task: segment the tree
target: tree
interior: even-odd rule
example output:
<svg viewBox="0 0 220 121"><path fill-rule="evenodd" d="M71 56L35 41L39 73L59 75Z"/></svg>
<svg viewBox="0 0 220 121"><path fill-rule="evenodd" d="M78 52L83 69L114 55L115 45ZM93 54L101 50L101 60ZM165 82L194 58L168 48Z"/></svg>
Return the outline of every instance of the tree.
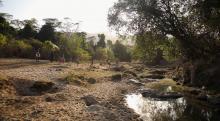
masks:
<svg viewBox="0 0 220 121"><path fill-rule="evenodd" d="M201 10L194 6L199 5L202 1L198 0L154 0L119 0L110 10L108 15L109 25L113 27L119 31L125 28L130 31L141 34L150 31L162 35L171 35L175 37L179 41L182 53L187 58L191 60L195 60L199 58L207 59L211 55L216 58L216 53L219 53L219 45L216 44L216 41L219 41L219 29L209 29L204 23L200 21L198 11ZM207 3L208 0L203 1ZM215 2L220 3L218 2L215 0Z"/></svg>
<svg viewBox="0 0 220 121"><path fill-rule="evenodd" d="M128 51L128 48L119 41L117 40L115 44L114 44L112 49L114 53L114 56L121 61L123 61L127 62L131 61L131 55Z"/></svg>
<svg viewBox="0 0 220 121"><path fill-rule="evenodd" d="M112 48L113 44L111 40L107 40L107 46L108 48Z"/></svg>
<svg viewBox="0 0 220 121"><path fill-rule="evenodd" d="M105 35L103 34L98 34L99 41L97 43L97 47L100 47L105 48L106 46L105 39Z"/></svg>
<svg viewBox="0 0 220 121"><path fill-rule="evenodd" d="M25 22L24 24L24 21L20 21L19 19L15 19L11 21L11 23L17 30L21 30L24 26Z"/></svg>
<svg viewBox="0 0 220 121"><path fill-rule="evenodd" d="M109 25L114 28L119 32L125 29L135 34L142 35L150 31L157 35L166 36L170 35L174 37L178 41L182 55L185 63L187 60L189 64L187 64L184 67L183 78L184 82L193 84L198 85L209 84L209 82L216 84L220 83L215 81L219 76L220 68L216 68L211 74L207 74L207 70L212 70L219 61L220 59L220 30L219 24L220 12L219 14L220 6L220 0L119 0L110 10L108 15ZM204 78L204 73L205 75L206 78Z"/></svg>
<svg viewBox="0 0 220 121"><path fill-rule="evenodd" d="M14 36L16 33L15 29L11 26L10 27L10 23L6 20L5 15L6 14L1 14L0 17L0 33L7 36Z"/></svg>
<svg viewBox="0 0 220 121"><path fill-rule="evenodd" d="M69 37L68 37L65 35L63 35L61 39L59 44L61 51L62 54L66 54L65 55L68 59L69 60L75 61L79 59L86 60L88 60L90 57L89 53L84 49L82 47L83 38L76 33L74 33Z"/></svg>
<svg viewBox="0 0 220 121"><path fill-rule="evenodd" d="M45 23L41 28L37 36L38 39L42 41L50 40L54 43L58 43L54 41L56 40L55 38L55 28L59 26L60 24L60 23L57 19L51 18L46 18L48 19L44 19Z"/></svg>
<svg viewBox="0 0 220 121"><path fill-rule="evenodd" d="M87 45L86 40L87 33L85 32L76 32L76 34L82 38L81 48L86 49L87 49Z"/></svg>
<svg viewBox="0 0 220 121"><path fill-rule="evenodd" d="M26 23L26 24L22 30L19 32L21 33L19 33L21 38L30 39L31 38L35 38L35 37L37 33L38 32L34 29L33 25L29 24L31 23Z"/></svg>

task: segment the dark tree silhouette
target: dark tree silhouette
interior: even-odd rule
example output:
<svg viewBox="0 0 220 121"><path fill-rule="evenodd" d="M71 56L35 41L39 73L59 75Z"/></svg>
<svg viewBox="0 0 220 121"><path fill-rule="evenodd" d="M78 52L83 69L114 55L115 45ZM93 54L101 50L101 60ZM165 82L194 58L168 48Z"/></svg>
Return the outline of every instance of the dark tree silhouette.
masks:
<svg viewBox="0 0 220 121"><path fill-rule="evenodd" d="M105 35L103 34L98 34L99 40L97 43L97 47L100 47L105 48L106 46L105 39Z"/></svg>
<svg viewBox="0 0 220 121"><path fill-rule="evenodd" d="M27 23L24 27L20 32L21 33L19 33L21 38L30 39L30 38L34 38L36 36L37 32L31 24Z"/></svg>

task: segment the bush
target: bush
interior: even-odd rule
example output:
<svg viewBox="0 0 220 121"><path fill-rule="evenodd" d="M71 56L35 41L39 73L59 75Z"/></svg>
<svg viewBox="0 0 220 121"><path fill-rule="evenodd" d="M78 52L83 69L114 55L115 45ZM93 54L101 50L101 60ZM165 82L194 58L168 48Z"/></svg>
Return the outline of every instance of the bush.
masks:
<svg viewBox="0 0 220 121"><path fill-rule="evenodd" d="M32 46L35 51L37 51L37 50L42 48L43 47L43 43L41 41L34 39L26 41Z"/></svg>
<svg viewBox="0 0 220 121"><path fill-rule="evenodd" d="M95 58L98 60L103 60L107 59L107 52L105 48L97 48L95 54Z"/></svg>
<svg viewBox="0 0 220 121"><path fill-rule="evenodd" d="M48 59L50 54L53 52L53 53L57 53L59 51L59 47L50 41L45 41L43 44L43 46L41 51L42 55L41 53L43 59Z"/></svg>
<svg viewBox="0 0 220 121"><path fill-rule="evenodd" d="M2 46L6 45L7 41L6 38L7 40L6 36L5 36L1 34L0 35L0 47L4 47Z"/></svg>
<svg viewBox="0 0 220 121"><path fill-rule="evenodd" d="M6 46L5 45L5 49L4 53L6 57L18 57L29 58L33 57L32 48L33 47L29 44L24 42L25 41L19 40L13 40L9 42L8 42Z"/></svg>
<svg viewBox="0 0 220 121"><path fill-rule="evenodd" d="M7 39L6 36L5 36L1 34L0 35L0 57L4 56L4 48L7 43Z"/></svg>
<svg viewBox="0 0 220 121"><path fill-rule="evenodd" d="M131 53L128 51L129 49L119 41L117 40L115 44L113 45L113 49L112 49L116 58L120 60L118 61L130 62L131 60Z"/></svg>

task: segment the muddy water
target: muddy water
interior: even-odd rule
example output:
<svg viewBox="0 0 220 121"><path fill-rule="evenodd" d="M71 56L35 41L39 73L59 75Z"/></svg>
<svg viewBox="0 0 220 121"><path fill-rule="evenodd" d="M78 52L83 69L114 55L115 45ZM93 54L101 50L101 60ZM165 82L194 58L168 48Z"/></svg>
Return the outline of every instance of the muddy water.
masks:
<svg viewBox="0 0 220 121"><path fill-rule="evenodd" d="M132 109L138 114L139 114L141 118L145 121L220 121L220 111L217 109L213 108L209 108L205 106L203 106L194 102L190 99L188 99L185 97L177 99L169 100L162 101L157 99L147 98L143 97L140 93L133 93L132 94L128 94L125 98L127 106ZM166 89L170 90L170 86Z"/></svg>

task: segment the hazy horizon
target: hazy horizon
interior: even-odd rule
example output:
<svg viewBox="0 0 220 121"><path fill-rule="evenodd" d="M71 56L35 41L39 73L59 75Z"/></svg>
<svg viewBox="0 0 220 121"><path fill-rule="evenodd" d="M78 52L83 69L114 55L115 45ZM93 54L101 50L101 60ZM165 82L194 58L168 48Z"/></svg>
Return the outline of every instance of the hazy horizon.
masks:
<svg viewBox="0 0 220 121"><path fill-rule="evenodd" d="M11 15L13 15L13 19L18 19L23 20L27 19L36 18L41 25L42 23L41 19L48 18L56 18L60 20L61 20L66 17L72 18L73 22L77 22L81 21L79 31L84 31L88 33L104 33L112 36L116 35L108 28L107 18L108 10L117 0L91 0L93 1L87 0L3 0L3 4L0 8L1 12L7 13Z"/></svg>

